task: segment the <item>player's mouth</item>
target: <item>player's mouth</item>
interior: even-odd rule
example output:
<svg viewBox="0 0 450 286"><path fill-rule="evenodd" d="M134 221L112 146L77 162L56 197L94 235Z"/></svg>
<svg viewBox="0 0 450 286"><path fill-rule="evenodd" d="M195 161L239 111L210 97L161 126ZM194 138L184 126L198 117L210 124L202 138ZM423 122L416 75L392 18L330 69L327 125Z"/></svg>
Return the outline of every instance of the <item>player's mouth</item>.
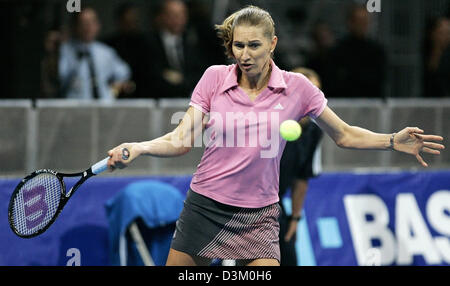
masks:
<svg viewBox="0 0 450 286"><path fill-rule="evenodd" d="M253 66L253 64L243 63L241 63L242 68L247 71L251 69Z"/></svg>

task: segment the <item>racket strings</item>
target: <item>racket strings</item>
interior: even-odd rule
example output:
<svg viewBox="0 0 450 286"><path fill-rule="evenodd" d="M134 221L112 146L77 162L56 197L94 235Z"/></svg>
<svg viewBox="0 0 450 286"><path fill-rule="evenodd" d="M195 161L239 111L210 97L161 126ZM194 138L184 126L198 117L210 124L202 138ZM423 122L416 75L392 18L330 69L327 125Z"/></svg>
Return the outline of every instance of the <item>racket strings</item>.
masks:
<svg viewBox="0 0 450 286"><path fill-rule="evenodd" d="M25 236L34 234L47 226L55 215L58 210L61 198L62 186L59 180L55 175L48 173L43 173L37 175L26 182L20 189L15 196L12 213L12 222L18 234Z"/></svg>

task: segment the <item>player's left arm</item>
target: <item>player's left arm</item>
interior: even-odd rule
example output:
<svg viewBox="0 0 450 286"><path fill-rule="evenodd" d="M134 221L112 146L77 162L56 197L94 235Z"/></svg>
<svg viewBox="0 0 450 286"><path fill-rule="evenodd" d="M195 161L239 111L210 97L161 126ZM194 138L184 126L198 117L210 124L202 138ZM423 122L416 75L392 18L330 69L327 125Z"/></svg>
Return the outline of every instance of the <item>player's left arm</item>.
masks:
<svg viewBox="0 0 450 286"><path fill-rule="evenodd" d="M390 142L392 134L386 134L376 133L360 127L349 125L341 119L327 106L320 116L316 120L318 126L331 137L339 147L344 148L356 149L379 150L388 150L390 147ZM419 154L423 152L437 155L440 154L440 150L445 149L444 145L435 142L443 141L443 137L435 135L425 135L423 130L417 127L407 127L395 134L393 142L393 148L398 151L413 155L426 168L428 165Z"/></svg>

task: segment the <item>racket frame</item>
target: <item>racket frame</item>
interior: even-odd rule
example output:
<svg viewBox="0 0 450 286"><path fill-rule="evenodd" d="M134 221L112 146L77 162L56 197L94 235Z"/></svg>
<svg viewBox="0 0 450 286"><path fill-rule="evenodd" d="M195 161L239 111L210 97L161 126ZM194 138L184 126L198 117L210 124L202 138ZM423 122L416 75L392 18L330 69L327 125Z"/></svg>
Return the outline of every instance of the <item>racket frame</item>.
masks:
<svg viewBox="0 0 450 286"><path fill-rule="evenodd" d="M48 169L43 169L37 170L22 179L16 187L11 196L8 208L8 221L11 229L16 235L22 238L31 238L39 235L46 231L55 221L63 209L68 201L82 184L91 177L99 174L107 170L107 164L110 157L106 157L89 168L82 172L74 173L63 173ZM43 173L47 173L56 176L61 186L60 200L56 212L46 225L41 229L31 234L27 235L20 234L14 226L15 225L13 217L13 213L15 198L20 190L24 185L27 182L36 176ZM77 177L82 176L67 193L66 190L66 186L63 177ZM123 160L127 160L130 154L129 150L126 148L122 148L122 156Z"/></svg>
<svg viewBox="0 0 450 286"><path fill-rule="evenodd" d="M76 173L69 173L71 174L57 172L53 170L49 169L43 169L37 170L22 179L20 183L16 187L11 197L8 208L8 219L10 227L14 233L18 236L22 238L31 238L39 235L46 231L55 221L70 198L81 185L89 178L96 175L92 172L92 168L85 170L87 171ZM30 180L38 175L48 173L54 175L58 180L61 185L60 201L59 202L58 207L55 213L48 223L41 229L29 235L20 234L14 226L13 211L14 206L15 198L22 187ZM82 176L69 191L70 192L66 192L66 187L65 183L63 179L65 177L79 177L77 176Z"/></svg>

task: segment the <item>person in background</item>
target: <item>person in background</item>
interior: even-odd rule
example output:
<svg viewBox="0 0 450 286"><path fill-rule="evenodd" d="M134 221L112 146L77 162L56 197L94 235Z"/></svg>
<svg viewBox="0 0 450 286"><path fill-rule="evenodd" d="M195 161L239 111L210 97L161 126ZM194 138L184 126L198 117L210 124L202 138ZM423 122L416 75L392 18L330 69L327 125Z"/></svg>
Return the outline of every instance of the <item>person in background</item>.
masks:
<svg viewBox="0 0 450 286"><path fill-rule="evenodd" d="M51 30L47 32L44 41L44 48L45 54L41 62L41 79L40 98L57 98L59 90L58 67L59 53L59 49L62 36L59 30Z"/></svg>
<svg viewBox="0 0 450 286"><path fill-rule="evenodd" d="M156 8L155 24L156 28L150 35L150 53L152 57L152 65L151 78L154 97L159 98L187 98L202 74L201 63L201 57L197 52L199 51L198 44L199 36L187 29L188 19L188 9L185 3L179 0L164 0Z"/></svg>
<svg viewBox="0 0 450 286"><path fill-rule="evenodd" d="M281 204L282 210L279 220L280 224L280 230L279 235L281 259L281 266L297 266L296 243L296 233L301 216L303 205L308 187L308 180L316 176L317 171L314 167L321 162L316 162L320 151L318 147L323 134L322 130L308 117L304 117L300 122L302 129L302 135L298 140L291 142L287 142L280 162L279 199L281 203L289 188L291 191L291 215L288 215L283 204ZM305 68L297 68L292 71L306 76L313 84L319 88L321 87L320 79L315 71Z"/></svg>
<svg viewBox="0 0 450 286"><path fill-rule="evenodd" d="M325 81L329 79L330 67L329 63L330 59L330 53L335 46L335 36L330 27L326 22L322 21L317 21L313 26L311 32L311 36L313 43L313 50L309 54L305 65L312 70L315 71L322 80L321 83L321 88L325 94L327 92L328 83Z"/></svg>
<svg viewBox="0 0 450 286"><path fill-rule="evenodd" d="M341 39L331 53L330 60L328 64L330 68L330 74L323 74L323 81L327 83L327 88L326 90L328 97L338 97L355 98L359 97L372 98L384 98L383 92L385 79L386 59L385 51L381 45L368 37L370 22L370 15L364 5L353 4L351 7L347 16L347 21L348 35Z"/></svg>
<svg viewBox="0 0 450 286"><path fill-rule="evenodd" d="M423 97L450 97L450 30L450 19L443 17L438 17L429 21L427 25L423 50Z"/></svg>
<svg viewBox="0 0 450 286"><path fill-rule="evenodd" d="M128 93L121 92L118 96L120 98L147 98L151 97L150 86L148 78L150 71L151 60L150 59L149 46L146 38L139 28L140 22L140 16L138 7L134 4L128 2L121 5L116 9L115 16L117 27L117 31L112 35L105 39L105 43L109 45L115 49L120 57L129 65L132 72L131 80L135 85L135 89Z"/></svg>
<svg viewBox="0 0 450 286"><path fill-rule="evenodd" d="M129 89L128 79L130 78L130 70L128 66L117 54L114 49L96 40L100 29L100 24L94 9L86 7L79 13L74 13L72 20L71 27L72 37L66 42L61 44L58 68L59 78L62 96L67 98L82 99L95 99L112 100L118 92Z"/></svg>
<svg viewBox="0 0 450 286"><path fill-rule="evenodd" d="M216 33L212 24L213 2L198 0L190 0L188 3L189 17L189 26L195 31L196 35L201 35L201 40L198 41L198 47L201 51L202 57L198 59L201 63L201 70L204 70L212 65L223 64L227 64L227 59L223 52L222 42L217 38Z"/></svg>

